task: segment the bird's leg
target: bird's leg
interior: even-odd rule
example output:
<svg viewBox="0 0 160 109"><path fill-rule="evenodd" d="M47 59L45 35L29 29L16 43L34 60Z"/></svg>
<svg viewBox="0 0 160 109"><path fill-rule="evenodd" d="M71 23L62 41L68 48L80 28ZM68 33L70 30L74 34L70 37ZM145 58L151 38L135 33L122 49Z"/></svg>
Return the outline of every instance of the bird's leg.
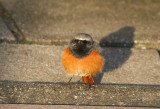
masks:
<svg viewBox="0 0 160 109"><path fill-rule="evenodd" d="M95 82L91 74L89 77L88 75L88 79L89 83L88 81L89 86L89 90L91 87Z"/></svg>
<svg viewBox="0 0 160 109"><path fill-rule="evenodd" d="M73 76L72 76L67 83L68 84L70 84L71 81Z"/></svg>

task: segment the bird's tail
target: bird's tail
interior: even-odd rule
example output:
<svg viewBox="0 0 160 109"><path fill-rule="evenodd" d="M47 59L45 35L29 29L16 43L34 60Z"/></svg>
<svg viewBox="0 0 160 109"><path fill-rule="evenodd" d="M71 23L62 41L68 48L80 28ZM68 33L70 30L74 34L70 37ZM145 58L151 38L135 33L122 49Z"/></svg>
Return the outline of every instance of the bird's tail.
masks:
<svg viewBox="0 0 160 109"><path fill-rule="evenodd" d="M92 75L88 76L82 76L82 82L86 84L94 84L95 82Z"/></svg>

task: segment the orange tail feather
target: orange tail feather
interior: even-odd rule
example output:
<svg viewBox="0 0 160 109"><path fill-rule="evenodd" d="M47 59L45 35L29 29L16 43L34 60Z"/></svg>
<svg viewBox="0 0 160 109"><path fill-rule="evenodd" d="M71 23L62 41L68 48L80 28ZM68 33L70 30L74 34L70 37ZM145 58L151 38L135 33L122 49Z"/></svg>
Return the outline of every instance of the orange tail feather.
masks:
<svg viewBox="0 0 160 109"><path fill-rule="evenodd" d="M82 79L83 83L88 84L89 83L90 84L94 84L95 83L93 77L91 76L82 76Z"/></svg>

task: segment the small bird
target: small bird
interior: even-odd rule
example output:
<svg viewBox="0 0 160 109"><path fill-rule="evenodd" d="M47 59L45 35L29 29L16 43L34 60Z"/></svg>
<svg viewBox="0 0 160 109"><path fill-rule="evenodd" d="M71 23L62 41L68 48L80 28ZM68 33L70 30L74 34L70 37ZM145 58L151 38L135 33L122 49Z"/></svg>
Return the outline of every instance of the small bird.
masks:
<svg viewBox="0 0 160 109"><path fill-rule="evenodd" d="M65 51L62 56L62 64L67 74L76 75L82 76L82 82L86 84L90 84L90 85L95 83L93 76L101 72L102 72L103 67L104 63L104 58L94 49L96 44L95 43L92 38L89 34L81 33L79 33L71 40L69 46Z"/></svg>

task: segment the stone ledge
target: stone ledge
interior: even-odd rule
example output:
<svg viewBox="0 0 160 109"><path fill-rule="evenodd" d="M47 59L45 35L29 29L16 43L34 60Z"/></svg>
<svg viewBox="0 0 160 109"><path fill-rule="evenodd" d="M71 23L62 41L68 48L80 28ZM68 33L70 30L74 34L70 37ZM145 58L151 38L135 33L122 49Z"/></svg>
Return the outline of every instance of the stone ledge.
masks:
<svg viewBox="0 0 160 109"><path fill-rule="evenodd" d="M0 103L5 104L3 103L16 104L14 103L23 104L54 104L58 105L62 104L69 105L67 104L74 105L91 105L100 106L104 105L113 106L130 106L149 107L160 107L160 86L158 85L149 85L117 84L96 85L92 85L89 89L88 85L80 84L62 84L46 83L38 82L40 83L15 82L11 81L5 82L7 81L1 81L0 84Z"/></svg>

